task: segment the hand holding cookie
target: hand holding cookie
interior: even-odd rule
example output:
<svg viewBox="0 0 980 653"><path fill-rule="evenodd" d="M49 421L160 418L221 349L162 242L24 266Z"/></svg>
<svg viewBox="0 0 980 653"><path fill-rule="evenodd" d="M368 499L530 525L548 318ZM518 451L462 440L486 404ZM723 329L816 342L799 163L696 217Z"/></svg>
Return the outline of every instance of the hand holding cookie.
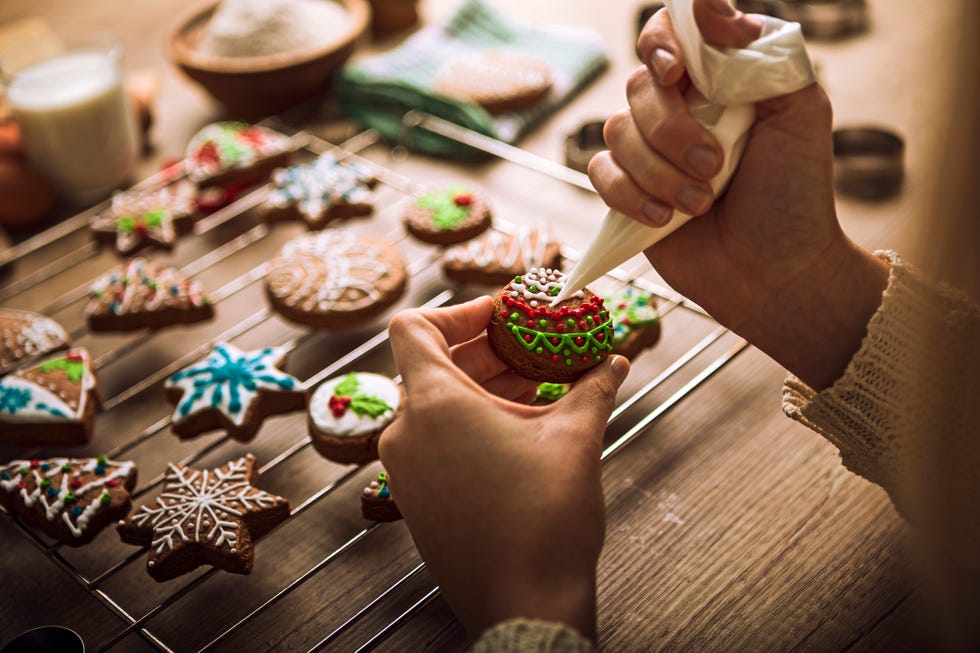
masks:
<svg viewBox="0 0 980 653"><path fill-rule="evenodd" d="M595 627L595 568L603 538L603 501L600 480L601 439L618 387L629 369L626 359L615 356L584 375L561 402L545 407L530 407L494 395L488 388L503 374L514 374L489 350L484 333L493 311L491 299L485 297L448 309L402 311L391 322L389 329L395 359L408 397L402 414L382 435L379 454L389 474L390 489L433 576L462 622L474 633L505 619L521 617L563 622L592 637ZM534 395L534 382L511 383L511 393L524 398Z"/></svg>

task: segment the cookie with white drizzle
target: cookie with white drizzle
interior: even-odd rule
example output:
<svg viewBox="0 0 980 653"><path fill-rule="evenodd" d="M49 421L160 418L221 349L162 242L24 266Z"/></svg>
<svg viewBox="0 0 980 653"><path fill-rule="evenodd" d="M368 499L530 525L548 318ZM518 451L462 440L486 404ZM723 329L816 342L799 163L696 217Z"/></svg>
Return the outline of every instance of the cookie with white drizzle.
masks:
<svg viewBox="0 0 980 653"><path fill-rule="evenodd" d="M381 521L388 522L402 519L401 513L391 495L388 485L389 478L387 472L380 472L363 490L361 496L361 509L363 517L370 521Z"/></svg>
<svg viewBox="0 0 980 653"><path fill-rule="evenodd" d="M284 317L299 324L323 328L346 328L355 327L381 314L399 299L404 292L408 275L403 257L397 247L375 238L360 236L346 230L329 230L298 237L286 243L279 256L270 263L265 279L265 292L272 308Z"/></svg>
<svg viewBox="0 0 980 653"><path fill-rule="evenodd" d="M288 500L253 487L258 475L254 455L248 454L217 468L201 470L170 464L161 493L154 503L142 506L118 524L117 530L123 542L148 548L147 571L154 580L162 582L189 572L201 565L208 564L233 573L250 574L254 561L253 542L289 517Z"/></svg>
<svg viewBox="0 0 980 653"><path fill-rule="evenodd" d="M163 266L142 258L136 258L118 266L95 281L90 291L90 299L85 311L87 323L92 331L123 331L144 328L157 328L173 324L198 322L213 318L213 307L201 283L191 279L175 268Z"/></svg>
<svg viewBox="0 0 980 653"><path fill-rule="evenodd" d="M503 361L520 375L530 380L558 383L571 383L606 358L612 350L612 321L602 298L586 288L557 304L552 305L553 298L560 292L566 280L565 275L556 269L536 268L517 276L497 294L487 332L490 346Z"/></svg>
<svg viewBox="0 0 980 653"><path fill-rule="evenodd" d="M14 460L0 467L0 505L17 515L28 524L36 526L48 536L70 546L79 546L92 541L104 527L126 516L130 509L130 494L136 484L137 472L133 462L108 460L104 455L96 458L54 458L43 460Z"/></svg>
<svg viewBox="0 0 980 653"><path fill-rule="evenodd" d="M90 356L84 348L74 348L17 371L0 379L0 442L35 446L46 445L75 445L87 443L92 437L96 414L101 400L98 383L92 369Z"/></svg>
<svg viewBox="0 0 980 653"><path fill-rule="evenodd" d="M433 90L437 93L478 104L491 114L497 114L521 110L532 106L546 97L552 87L553 79L550 67L544 62L520 52L502 48L485 50L468 56L451 58L437 73L433 83Z"/></svg>
<svg viewBox="0 0 980 653"><path fill-rule="evenodd" d="M378 458L377 444L382 431L400 414L404 401L402 389L392 379L378 374L362 372L351 372L343 376L330 379L319 385L309 398L308 407L308 431L315 449L326 458L343 463L365 463Z"/></svg>
<svg viewBox="0 0 980 653"><path fill-rule="evenodd" d="M4 374L15 367L32 359L68 347L69 337L61 325L52 319L33 312L4 308L0 308L0 374Z"/></svg>
<svg viewBox="0 0 980 653"><path fill-rule="evenodd" d="M403 221L406 229L418 239L432 244L445 245L459 243L472 239L485 231L491 226L492 216L488 202L482 195L462 186L453 186L446 189L426 193L413 200L404 214Z"/></svg>
<svg viewBox="0 0 980 653"><path fill-rule="evenodd" d="M201 188L232 185L243 186L264 182L274 169L287 164L292 152L292 143L289 137L267 128L242 122L227 121L208 124L196 133L188 143L184 161L187 177Z"/></svg>
<svg viewBox="0 0 980 653"><path fill-rule="evenodd" d="M244 351L228 343L217 343L206 358L173 374L165 383L166 396L176 407L173 417L172 432L180 438L189 438L213 430L223 430L230 436L240 441L247 441L255 436L265 417L302 409L305 405L305 389L302 382L281 370L287 356L287 349L283 347Z"/></svg>
<svg viewBox="0 0 980 653"><path fill-rule="evenodd" d="M190 231L197 214L196 202L197 191L193 184L184 179L163 186L147 189L134 189L113 194L109 208L95 217L89 225L96 240L114 246L119 255L127 255L146 247L172 249L178 237Z"/></svg>
<svg viewBox="0 0 980 653"><path fill-rule="evenodd" d="M467 243L448 248L442 259L443 272L449 278L459 282L492 285L503 285L526 270L539 267L558 268L561 261L560 245L546 227L522 225L509 234L496 231L491 231Z"/></svg>
<svg viewBox="0 0 980 653"><path fill-rule="evenodd" d="M374 210L371 190L378 183L375 173L366 166L353 162L340 164L331 153L324 153L311 162L279 169L273 173L272 188L267 199L260 207L260 214L263 220L270 222L302 220L310 230L318 230L335 220L371 214Z"/></svg>
<svg viewBox="0 0 980 653"><path fill-rule="evenodd" d="M605 297L605 304L613 320L613 352L631 359L644 349L653 346L659 340L661 333L660 317L656 307L656 297L651 293L628 285Z"/></svg>

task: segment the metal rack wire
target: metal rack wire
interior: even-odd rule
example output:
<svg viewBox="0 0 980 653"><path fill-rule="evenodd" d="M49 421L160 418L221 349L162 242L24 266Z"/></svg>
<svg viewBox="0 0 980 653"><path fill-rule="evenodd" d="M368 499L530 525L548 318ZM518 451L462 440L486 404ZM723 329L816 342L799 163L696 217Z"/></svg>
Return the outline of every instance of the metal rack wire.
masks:
<svg viewBox="0 0 980 653"><path fill-rule="evenodd" d="M145 555L146 549L139 549L88 576L63 556L60 544L50 542L4 510L21 532L59 568L118 617L123 627L91 650L109 651L134 633L160 651L174 651L147 623L218 574L213 567L186 581L144 613L138 614L104 589L108 581ZM586 176L514 147L425 114L410 112L404 119L405 130L425 129L573 186L591 190ZM303 572L287 580L252 611L217 632L199 651L219 650L223 642L348 553L384 525L372 522ZM602 460L610 459L747 347L746 341L738 339L651 410L640 417L602 451ZM272 316L268 308L261 309L104 401L104 411L114 410L204 354L212 342L231 339L250 331ZM634 408L683 369L690 369L730 332L718 326L618 405L609 419L610 425L631 416ZM342 623L321 637L309 652L325 650L424 571L421 562L346 617ZM95 254L96 248L89 246L74 249L0 289L0 302L29 290L50 275L65 272ZM53 243L85 228L100 205L72 218L0 255L0 264L26 259ZM270 228L260 223L181 267L184 274L193 275L209 269L266 238ZM316 154L331 150L339 159L360 158L360 153L378 143L378 135L368 129L335 146L301 130L294 135L296 145ZM618 269L608 275L618 283L629 283L658 295L663 318L680 309L707 319L706 313L663 286ZM433 587L359 645L357 651L372 651L438 597L440 588ZM194 235L201 236L241 216L265 198L268 188L260 187L197 223ZM306 380L308 388L353 364L388 342L386 329L371 336ZM212 302L220 304L264 278L266 263L259 263L211 293ZM353 465L293 508L288 524L353 478L362 467ZM155 422L107 452L110 457L119 457L159 435L171 424L169 416ZM102 368L134 348L150 342L155 332L145 331L94 359L95 369ZM381 183L403 194L413 194L419 187L412 180L370 161ZM52 315L87 297L89 281L46 303L40 312ZM284 449L258 471L264 474L296 456L311 444L305 436ZM230 439L222 435L177 462L183 465L193 465ZM439 252L434 250L409 265L410 276L415 277L439 261ZM443 306L458 298L460 290L448 287L421 304L427 307ZM134 490L134 500L156 489L164 481L162 472ZM282 343L291 351L313 335L308 332ZM401 229L387 235L389 242L401 242L405 237ZM508 232L513 226L497 221L494 228ZM574 260L577 254L563 247L564 258ZM71 334L74 339L86 332L83 326ZM160 176L143 181L145 185L159 181Z"/></svg>

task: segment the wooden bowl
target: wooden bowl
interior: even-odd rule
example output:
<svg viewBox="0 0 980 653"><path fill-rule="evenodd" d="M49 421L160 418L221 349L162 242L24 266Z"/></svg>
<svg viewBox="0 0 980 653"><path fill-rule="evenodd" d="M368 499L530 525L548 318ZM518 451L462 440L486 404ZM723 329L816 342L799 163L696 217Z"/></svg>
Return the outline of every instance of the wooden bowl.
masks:
<svg viewBox="0 0 980 653"><path fill-rule="evenodd" d="M177 19L168 36L169 54L172 60L186 75L199 84L237 118L252 120L282 111L327 90L332 77L352 53L358 40L365 32L370 20L370 10L366 0L335 0L349 12L351 19L347 30L328 43L312 48L276 54L251 57L225 57L205 55L197 51L197 45L207 23L218 4L217 0L210 1L192 8Z"/></svg>

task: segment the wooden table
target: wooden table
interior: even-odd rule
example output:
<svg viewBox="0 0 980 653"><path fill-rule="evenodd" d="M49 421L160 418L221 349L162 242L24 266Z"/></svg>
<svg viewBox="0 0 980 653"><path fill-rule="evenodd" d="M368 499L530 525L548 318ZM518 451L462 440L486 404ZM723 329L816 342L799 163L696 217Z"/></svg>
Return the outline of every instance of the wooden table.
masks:
<svg viewBox="0 0 980 653"><path fill-rule="evenodd" d="M751 347L688 394L606 464L607 539L599 570L599 643L609 650L913 650L930 641L917 601L919 593L903 543L907 530L882 490L844 470L832 445L783 416L778 403L783 370ZM221 642L217 650L306 650L418 565L419 559L403 523L367 529L357 510L358 491L379 467L354 469L326 462L308 448L262 477L261 486L299 502L336 482L337 491L270 535L249 578L215 573L148 624L174 650L196 650L354 538L344 556ZM916 218L928 211L928 174L939 157L936 120L953 91L947 68L953 40L936 36L959 31L956 11L967 1L870 1L872 30L865 36L811 47L835 106L837 124L885 123L906 137L908 180L901 197L878 205L841 200L838 207L847 231L867 247L901 247ZM160 73L163 82L153 137L157 149L141 168L148 174L164 159L179 155L190 134L220 113L206 97L169 67L162 54L165 29L182 1L150 0L123 5L110 0L6 0L0 7L0 19L42 14L57 28L78 24L106 25L124 36L128 67ZM52 623L70 625L94 650L120 630L123 623L103 603L71 580L9 520L0 518L0 579L0 642L29 627ZM370 146L364 156L412 180L472 179L491 191L504 218L517 223L541 215L560 224L566 244L580 248L587 242L603 209L597 198L501 161L463 166L418 157L394 158L384 146ZM585 119L602 118L624 105L624 79L638 63L633 53L634 15L640 3L567 0L559 4L497 0L504 10L531 20L588 24L605 34L613 64L599 82L520 144L530 152L561 161L564 134ZM463 650L468 641L442 598L423 602L433 585L425 570L415 573L334 642L328 650L353 650L417 603L423 607L379 646L382 650ZM208 438L182 443L166 434L133 451L145 483L172 461L214 443L201 462L215 465L247 449L269 462L304 436L302 414L268 420L260 438L248 445ZM186 354L189 340L203 341L253 315L262 302L254 286L222 304L216 324L185 330L186 336L157 336L140 355L115 354L107 395L123 393L151 372ZM241 339L249 346L300 338L291 371L309 376L384 327L304 338L305 332L276 319L259 323ZM666 318L663 342L638 361L619 398L630 396L714 330L715 324L691 311L677 310ZM726 333L686 368L649 394L609 428L609 443L697 377L697 373L739 343ZM101 417L93 454L109 448L169 413L159 394L118 405ZM149 580L139 560L100 587L136 616L145 613L198 573L161 587ZM59 276L5 299L2 305L39 309L114 261L103 251L77 264L70 278ZM297 229L273 232L200 276L213 290L247 273ZM133 552L107 532L88 548L62 552L72 565L93 575ZM254 222L236 226L230 222L175 250L172 260L183 265L228 242L254 234ZM391 187L380 196L375 232L397 230L398 201L405 195ZM425 269L414 282L406 305L437 297L444 284L433 269ZM97 352L118 352L125 339L84 335L79 341ZM391 370L390 353L382 345L361 360L374 369ZM123 640L115 650L155 650L135 633ZM453 2L434 0L423 5L429 18L445 15ZM55 316L74 327L80 325L79 303ZM432 251L406 241L409 258L422 261ZM64 254L87 243L83 235L63 242ZM658 281L638 260L630 268ZM8 284L33 271L27 264ZM4 449L2 459L22 453Z"/></svg>

